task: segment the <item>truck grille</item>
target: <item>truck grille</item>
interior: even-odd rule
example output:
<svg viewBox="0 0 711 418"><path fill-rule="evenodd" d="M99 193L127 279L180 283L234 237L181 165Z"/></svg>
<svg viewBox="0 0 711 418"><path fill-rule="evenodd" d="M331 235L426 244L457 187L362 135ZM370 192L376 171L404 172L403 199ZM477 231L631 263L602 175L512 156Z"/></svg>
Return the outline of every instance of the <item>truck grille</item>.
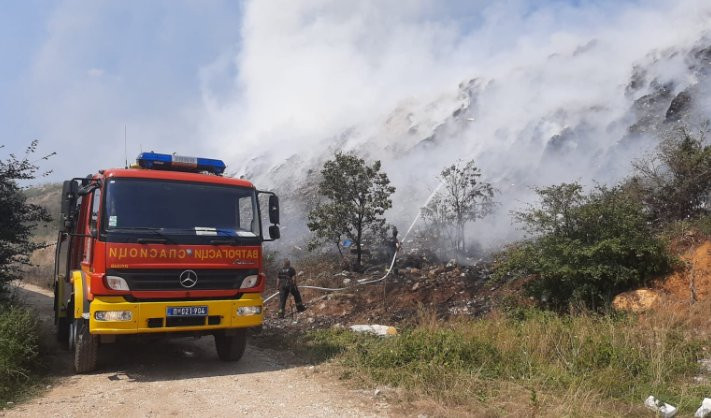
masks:
<svg viewBox="0 0 711 418"><path fill-rule="evenodd" d="M152 269L122 269L120 270L108 270L107 275L119 276L125 280L131 290L138 291L202 290L227 290L240 288L241 284L246 276L259 274L257 269L240 270L236 269L224 270L192 269L197 275L197 282L193 287L185 288L180 284L179 277L186 269L179 269L160 270Z"/></svg>

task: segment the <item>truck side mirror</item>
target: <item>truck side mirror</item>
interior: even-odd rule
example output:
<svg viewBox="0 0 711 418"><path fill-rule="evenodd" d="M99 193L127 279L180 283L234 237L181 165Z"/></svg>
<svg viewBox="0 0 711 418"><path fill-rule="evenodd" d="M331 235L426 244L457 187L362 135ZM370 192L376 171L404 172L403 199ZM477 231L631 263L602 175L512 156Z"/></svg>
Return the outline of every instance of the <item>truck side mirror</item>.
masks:
<svg viewBox="0 0 711 418"><path fill-rule="evenodd" d="M90 236L93 238L97 238L98 236L97 223L96 219L92 219L90 222L90 229L89 227Z"/></svg>
<svg viewBox="0 0 711 418"><path fill-rule="evenodd" d="M78 183L72 180L67 180L63 184L61 203L61 215L62 223L60 226L60 232L70 231L74 225L74 209L75 209L78 196L78 190L79 188Z"/></svg>
<svg viewBox="0 0 711 418"><path fill-rule="evenodd" d="M275 225L280 223L279 206L279 198L275 195L270 195L268 205L269 203L269 217L270 223L275 224ZM270 232L271 234L271 227ZM277 230L278 232L278 227Z"/></svg>
<svg viewBox="0 0 711 418"><path fill-rule="evenodd" d="M269 232L270 238L271 240L275 240L280 238L280 230L279 226L275 225L271 225L269 228Z"/></svg>

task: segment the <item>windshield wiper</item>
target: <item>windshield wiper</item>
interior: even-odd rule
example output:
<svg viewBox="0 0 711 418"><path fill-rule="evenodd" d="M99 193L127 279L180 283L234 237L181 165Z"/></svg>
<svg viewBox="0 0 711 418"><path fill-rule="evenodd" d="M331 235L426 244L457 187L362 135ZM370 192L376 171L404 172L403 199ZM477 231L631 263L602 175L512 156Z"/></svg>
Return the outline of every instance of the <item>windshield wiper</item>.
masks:
<svg viewBox="0 0 711 418"><path fill-rule="evenodd" d="M238 243L238 241L236 237L232 239L214 239L208 242L212 245L219 245L234 244Z"/></svg>
<svg viewBox="0 0 711 418"><path fill-rule="evenodd" d="M149 227L128 227L124 228L113 228L113 230L124 231L134 231L149 232L155 235L158 235L162 238L138 238L137 243L141 244L156 243L160 243L165 244L169 242L175 245L175 242L171 239L163 232L163 228Z"/></svg>
<svg viewBox="0 0 711 418"><path fill-rule="evenodd" d="M167 243L167 239L163 238L139 238L135 241L140 244L149 244L154 243L165 244Z"/></svg>
<svg viewBox="0 0 711 418"><path fill-rule="evenodd" d="M193 228L171 228L170 231L176 231L188 233L188 235L204 236L207 237L211 236L224 237L236 239L240 237L237 230L224 228L210 227L195 227Z"/></svg>

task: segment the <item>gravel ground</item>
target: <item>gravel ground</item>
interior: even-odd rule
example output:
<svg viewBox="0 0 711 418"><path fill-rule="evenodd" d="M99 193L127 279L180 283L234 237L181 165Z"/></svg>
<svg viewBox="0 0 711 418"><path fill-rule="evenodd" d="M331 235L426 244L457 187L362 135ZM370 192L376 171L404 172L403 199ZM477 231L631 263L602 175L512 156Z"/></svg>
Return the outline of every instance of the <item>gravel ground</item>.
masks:
<svg viewBox="0 0 711 418"><path fill-rule="evenodd" d="M99 368L96 373L88 375L73 375L71 369L71 353L62 350L52 341L52 293L32 285L24 285L18 290L26 301L37 309L42 320L43 339L49 347L48 361L56 378L44 392L32 399L1 412L0 416L64 416L71 417L94 416L192 416L201 417L224 416L306 416L321 417L344 416L388 416L397 415L386 402L369 392L350 390L324 373L324 366L304 366L289 360L289 353L249 346L242 360L237 363L223 363L217 359L211 336L198 339L162 339L144 338L101 346Z"/></svg>

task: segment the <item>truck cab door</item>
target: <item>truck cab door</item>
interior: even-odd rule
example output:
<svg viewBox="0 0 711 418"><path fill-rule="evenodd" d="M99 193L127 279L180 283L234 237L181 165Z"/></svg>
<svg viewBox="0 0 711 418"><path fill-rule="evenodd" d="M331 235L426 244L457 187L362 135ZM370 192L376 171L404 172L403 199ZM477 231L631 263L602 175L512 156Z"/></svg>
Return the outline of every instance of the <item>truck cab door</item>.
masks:
<svg viewBox="0 0 711 418"><path fill-rule="evenodd" d="M87 202L86 206L82 208L84 212L85 210L83 234L83 251L82 264L87 265L92 271L93 269L92 262L94 258L94 255L96 239L99 234L101 199L101 188L96 188L85 202Z"/></svg>

